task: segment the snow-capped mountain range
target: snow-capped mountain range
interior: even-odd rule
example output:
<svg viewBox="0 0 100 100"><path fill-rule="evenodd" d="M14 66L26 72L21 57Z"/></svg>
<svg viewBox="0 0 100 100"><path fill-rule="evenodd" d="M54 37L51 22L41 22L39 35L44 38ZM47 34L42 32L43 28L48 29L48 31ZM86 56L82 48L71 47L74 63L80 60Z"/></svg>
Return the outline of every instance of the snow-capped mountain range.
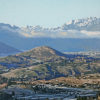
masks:
<svg viewBox="0 0 100 100"><path fill-rule="evenodd" d="M34 26L36 27L32 26L22 27L20 33L23 35L27 37L45 37L58 38L56 37L61 38L88 38L86 37L90 38L88 37L93 38L100 37L100 18L92 17L84 19L73 20L69 22L68 22L60 27L52 28L44 28L40 26Z"/></svg>
<svg viewBox="0 0 100 100"><path fill-rule="evenodd" d="M88 26L99 24L100 24L100 18L94 17L89 17L91 18L81 19L73 20L69 22L66 23L66 25L71 25L71 24L79 26L79 27Z"/></svg>
<svg viewBox="0 0 100 100"><path fill-rule="evenodd" d="M73 20L69 22L68 22L60 27L52 28L44 28L40 26L30 26L22 27L12 26L8 24L5 24L1 23L0 26L0 31L10 31L8 32L12 33L10 32L17 33L17 35L19 35L30 38L37 37L43 37L58 38L100 38L100 18L92 17L84 19Z"/></svg>
<svg viewBox="0 0 100 100"><path fill-rule="evenodd" d="M70 29L82 30L93 31L100 31L100 18L93 17L89 17L91 18L81 19L73 20L69 22L66 23L63 27L63 29L67 30ZM95 27L96 27L96 29L91 29Z"/></svg>

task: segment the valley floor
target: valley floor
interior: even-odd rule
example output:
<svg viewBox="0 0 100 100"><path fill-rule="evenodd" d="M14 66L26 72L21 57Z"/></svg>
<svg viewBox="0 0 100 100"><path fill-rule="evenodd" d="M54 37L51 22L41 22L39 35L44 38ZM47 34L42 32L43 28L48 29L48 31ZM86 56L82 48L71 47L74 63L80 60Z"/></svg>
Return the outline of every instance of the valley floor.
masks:
<svg viewBox="0 0 100 100"><path fill-rule="evenodd" d="M12 97L10 100L98 100L98 95L97 97L98 93L96 91L83 89L79 88L73 88L63 87L55 85L55 86L43 84L38 85L32 86L33 90L19 88L18 85L12 85L6 88L1 90L0 93L1 93L0 96L0 100L4 100L4 94L9 95Z"/></svg>

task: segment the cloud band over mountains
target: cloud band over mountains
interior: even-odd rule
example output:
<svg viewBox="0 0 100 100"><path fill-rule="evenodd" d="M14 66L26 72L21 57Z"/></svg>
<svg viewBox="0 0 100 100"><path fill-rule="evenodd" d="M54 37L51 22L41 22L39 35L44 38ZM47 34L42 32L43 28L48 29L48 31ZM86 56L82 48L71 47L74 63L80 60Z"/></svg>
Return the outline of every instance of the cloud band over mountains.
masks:
<svg viewBox="0 0 100 100"><path fill-rule="evenodd" d="M90 18L82 19L74 20L69 23L67 23L60 27L54 28L45 28L38 26L33 27L33 26L22 27L20 28L21 27L12 26L8 24L6 24L0 23L0 31L1 35L3 33L7 33L15 35L22 36L28 38L38 38L36 37L43 38L41 37L45 38L43 37L52 38L100 38L100 18L93 17L93 19L91 16Z"/></svg>
<svg viewBox="0 0 100 100"><path fill-rule="evenodd" d="M22 30L19 32L20 34L21 35L28 38L33 38L37 37L41 38L42 37L55 38L100 38L100 32L98 31L88 31L84 30L78 31L80 30L74 30L60 31L55 31L41 32L43 31L39 32L32 31L30 32L26 32Z"/></svg>

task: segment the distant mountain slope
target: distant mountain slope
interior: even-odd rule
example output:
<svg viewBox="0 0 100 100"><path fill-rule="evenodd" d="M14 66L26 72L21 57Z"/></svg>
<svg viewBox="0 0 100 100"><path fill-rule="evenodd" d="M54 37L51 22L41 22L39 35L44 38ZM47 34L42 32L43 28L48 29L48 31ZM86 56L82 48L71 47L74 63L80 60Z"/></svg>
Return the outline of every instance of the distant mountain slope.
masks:
<svg viewBox="0 0 100 100"><path fill-rule="evenodd" d="M19 52L19 50L5 44L1 42L0 43L0 56L7 56L13 54L15 54L21 52L20 50Z"/></svg>
<svg viewBox="0 0 100 100"><path fill-rule="evenodd" d="M100 59L98 58L93 58L86 55L80 55L64 54L56 50L46 46L42 46L44 47L38 47L29 51L22 53L11 56L6 57L4 58L0 58L0 65L5 68L9 69L5 74L3 71L0 73L4 73L2 75L6 77L24 78L31 79L29 78L44 79L50 79L58 77L71 76L85 75L88 74L92 73L92 74L96 73L100 73ZM12 68L14 69L11 69Z"/></svg>
<svg viewBox="0 0 100 100"><path fill-rule="evenodd" d="M60 51L65 52L73 52L88 51L100 51L100 44L99 46L100 42L100 39L92 38L94 39L88 39L90 38L85 39L81 39L77 38L78 39L70 38L12 38L8 37L9 39L7 40L5 36L5 41L3 37L1 40L5 43L7 43L7 44L12 46L13 47L18 48L18 49L23 51L25 50L29 50L36 47L41 46L45 46L43 45L49 46Z"/></svg>

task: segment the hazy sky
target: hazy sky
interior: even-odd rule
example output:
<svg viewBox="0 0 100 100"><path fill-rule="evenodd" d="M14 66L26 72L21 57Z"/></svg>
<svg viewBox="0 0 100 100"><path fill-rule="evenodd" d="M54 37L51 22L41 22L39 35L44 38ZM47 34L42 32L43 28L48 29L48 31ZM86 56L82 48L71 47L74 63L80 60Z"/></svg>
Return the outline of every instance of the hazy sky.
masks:
<svg viewBox="0 0 100 100"><path fill-rule="evenodd" d="M14 25L20 26L33 25L31 26L40 25L46 27L53 27L60 26L69 21L73 19L84 18L92 16L93 17L100 17L100 0L0 0L0 23L8 23Z"/></svg>

